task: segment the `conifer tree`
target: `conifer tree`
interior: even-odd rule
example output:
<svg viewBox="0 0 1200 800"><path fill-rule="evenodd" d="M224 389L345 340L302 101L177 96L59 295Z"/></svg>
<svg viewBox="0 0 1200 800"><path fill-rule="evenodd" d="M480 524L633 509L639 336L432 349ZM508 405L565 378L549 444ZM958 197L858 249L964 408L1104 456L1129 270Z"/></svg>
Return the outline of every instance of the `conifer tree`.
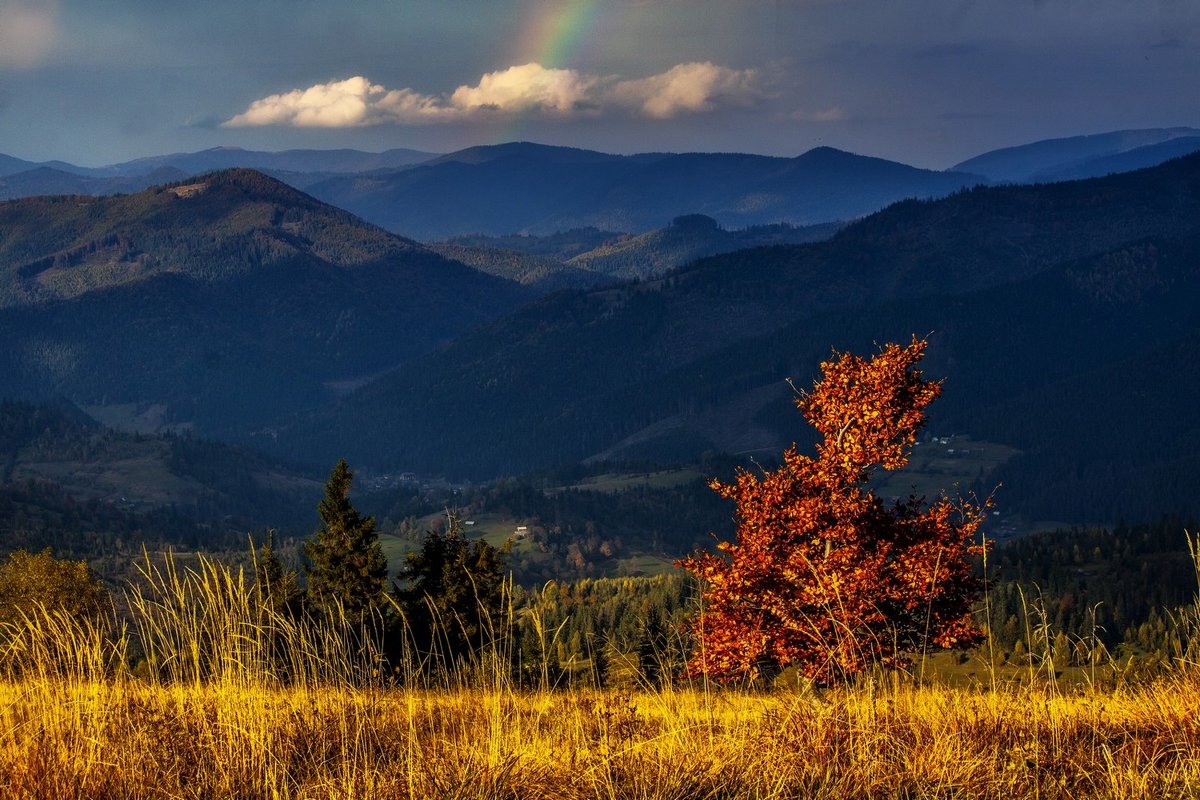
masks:
<svg viewBox="0 0 1200 800"><path fill-rule="evenodd" d="M296 611L302 596L299 586L296 571L285 568L275 549L275 530L268 529L262 545L254 553L254 561L257 601L263 606L276 613L287 614Z"/></svg>
<svg viewBox="0 0 1200 800"><path fill-rule="evenodd" d="M353 475L344 459L339 459L325 486L325 498L317 505L322 526L305 546L308 600L317 611L336 617L341 615L352 624L360 623L384 603L387 573L387 563L380 544L373 517L362 518L348 497Z"/></svg>
<svg viewBox="0 0 1200 800"><path fill-rule="evenodd" d="M408 637L424 655L437 650L452 659L474 652L491 640L503 606L505 573L504 552L479 539L470 542L463 536L458 518L450 514L448 529L444 534L434 531L427 532L420 551L408 554L406 566L399 571L393 593L404 614Z"/></svg>

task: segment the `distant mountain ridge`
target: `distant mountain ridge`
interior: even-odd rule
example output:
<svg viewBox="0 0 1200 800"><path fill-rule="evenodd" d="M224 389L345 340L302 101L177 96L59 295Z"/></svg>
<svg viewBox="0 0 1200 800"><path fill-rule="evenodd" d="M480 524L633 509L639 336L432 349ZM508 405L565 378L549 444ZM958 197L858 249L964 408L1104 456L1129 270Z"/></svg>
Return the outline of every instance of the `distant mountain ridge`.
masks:
<svg viewBox="0 0 1200 800"><path fill-rule="evenodd" d="M178 153L140 158L102 167L82 167L60 161L37 163L0 154L0 200L44 195L63 194L102 195L140 191L159 184L221 169L250 168L286 178L288 182L302 189L309 182L336 174L351 174L373 170L398 168L435 158L438 154L400 148L374 153L348 149L328 150L289 150L274 152L255 151L234 147L217 147L193 153Z"/></svg>
<svg viewBox="0 0 1200 800"><path fill-rule="evenodd" d="M1118 153L1090 158L1076 164L1040 171L1031 177L1035 180L1045 182L1082 179L1135 170L1157 165L1172 159L1182 157L1200 151L1200 130L1197 135L1180 137L1123 151Z"/></svg>
<svg viewBox="0 0 1200 800"><path fill-rule="evenodd" d="M926 170L820 147L795 158L699 153L621 156L527 143L513 143L491 147L479 147L404 169L330 178L307 187L316 196L397 233L425 240L472 234L499 235L514 233L550 234L564 230L589 227L635 233L663 227L679 215L704 214L731 228L782 222L803 225L853 219L904 198L942 196L980 182L979 176Z"/></svg>
<svg viewBox="0 0 1200 800"><path fill-rule="evenodd" d="M715 220L704 215L694 214L675 218L666 227L638 235L623 237L569 259L567 264L614 278L626 280L654 278L701 258L750 248L821 241L834 235L842 225L835 223L799 227L781 224L759 226L731 231L721 228Z"/></svg>
<svg viewBox="0 0 1200 800"><path fill-rule="evenodd" d="M842 226L838 223L799 227L782 224L757 226L731 231L722 229L712 217L695 214L675 218L666 227L637 235L602 233L593 229L576 229L549 236L462 237L428 245L431 249L488 273L511 279L545 292L566 288L586 288L628 280L654 278L701 258L748 248L818 241L831 237Z"/></svg>
<svg viewBox="0 0 1200 800"><path fill-rule="evenodd" d="M137 159L112 166L104 170L124 175L142 174L165 167L176 169L191 174L215 170L238 168L251 168L262 171L341 173L354 173L401 167L424 162L436 158L439 154L404 148L394 148L378 153L347 149L322 150L299 149L270 152L247 150L235 147L217 147L194 153L181 153Z"/></svg>
<svg viewBox="0 0 1200 800"><path fill-rule="evenodd" d="M98 177L47 166L38 166L31 169L0 177L0 200L52 195L78 195L99 196L142 191L153 186L186 178L188 173L169 167L162 167L144 174Z"/></svg>
<svg viewBox="0 0 1200 800"><path fill-rule="evenodd" d="M0 177L41 167L93 178L131 177L143 175L166 168L190 174L233 168L252 168L261 171L270 170L331 173L349 173L392 168L418 163L436 158L439 154L403 148L396 148L381 152L369 152L350 149L295 149L280 151L258 151L229 146L219 146L200 151L176 153L138 158L101 167L82 167L62 161L33 162L0 154Z"/></svg>
<svg viewBox="0 0 1200 800"><path fill-rule="evenodd" d="M1156 160L1154 147L1167 144L1173 140L1200 136L1200 128L1177 127L1121 131L1043 140L987 152L958 163L951 170L972 172L997 182L1030 182L1099 177L1109 173L1151 166L1195 150L1168 149ZM1122 170L1120 160L1109 162L1114 156L1143 149L1142 158L1132 161Z"/></svg>
<svg viewBox="0 0 1200 800"><path fill-rule="evenodd" d="M217 169L252 167L398 234L428 241L467 236L546 235L588 227L635 235L667 227L672 218L694 214L712 217L726 230L783 223L799 226L855 220L902 199L940 197L970 186L991 182L1048 182L1086 178L1146 167L1200 149L1200 129L1181 127L1120 131L1036 142L983 153L942 173L820 146L792 159L736 153L649 153L618 155L577 148L520 142L471 147L442 155L397 147L377 154L349 149L266 152L227 147L141 158L103 167L85 168L58 161L36 163L0 154L0 199L56 194L101 195L132 192Z"/></svg>

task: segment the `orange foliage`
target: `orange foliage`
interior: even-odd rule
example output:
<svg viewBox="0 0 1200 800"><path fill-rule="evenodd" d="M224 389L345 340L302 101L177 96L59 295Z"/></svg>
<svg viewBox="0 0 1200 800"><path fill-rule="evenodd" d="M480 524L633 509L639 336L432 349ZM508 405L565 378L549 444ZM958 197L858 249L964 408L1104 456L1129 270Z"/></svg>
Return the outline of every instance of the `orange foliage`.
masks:
<svg viewBox="0 0 1200 800"><path fill-rule="evenodd" d="M705 609L689 623L699 642L688 671L722 680L753 679L793 664L814 681L828 682L877 664L902 665L905 655L930 645L944 648L971 646L983 637L970 618L970 606L979 589L969 556L980 551L973 538L984 514L983 506L941 499L930 505L916 496L887 505L865 486L872 470L902 468L925 418L924 408L941 393L940 383L926 381L914 366L923 356L927 342L915 338L907 347L889 343L870 359L838 353L821 365L824 377L796 400L797 407L823 436L815 458L798 454L794 445L784 453L782 467L759 475L742 470L731 485L713 481L713 489L737 503L737 542L719 544L726 557L701 552L677 563L702 581Z"/></svg>

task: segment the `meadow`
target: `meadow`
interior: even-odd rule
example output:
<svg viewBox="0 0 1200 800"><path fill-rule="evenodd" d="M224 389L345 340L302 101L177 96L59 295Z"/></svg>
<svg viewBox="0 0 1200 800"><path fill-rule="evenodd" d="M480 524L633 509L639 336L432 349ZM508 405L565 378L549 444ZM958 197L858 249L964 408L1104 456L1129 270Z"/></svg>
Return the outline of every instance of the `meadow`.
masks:
<svg viewBox="0 0 1200 800"><path fill-rule="evenodd" d="M511 691L493 688L428 689L276 688L213 684L160 685L136 681L10 681L0 686L1 796L15 798L327 798L916 798L1163 798L1200 796L1200 682L1178 678L1135 690L1062 695L1045 689L965 690L907 685L840 690L820 696L732 691Z"/></svg>
<svg viewBox="0 0 1200 800"><path fill-rule="evenodd" d="M204 559L195 568L151 567L128 595L124 626L39 612L5 628L0 663L0 797L7 798L657 798L1200 798L1200 670L1184 659L1148 682L1096 680L1068 688L1032 670L1025 681L1001 678L966 687L922 681L898 672L865 677L836 688L723 688L701 684L617 689L524 687L510 681L503 635L482 657L450 667L407 660L399 670L384 670L369 636L273 612L240 572Z"/></svg>

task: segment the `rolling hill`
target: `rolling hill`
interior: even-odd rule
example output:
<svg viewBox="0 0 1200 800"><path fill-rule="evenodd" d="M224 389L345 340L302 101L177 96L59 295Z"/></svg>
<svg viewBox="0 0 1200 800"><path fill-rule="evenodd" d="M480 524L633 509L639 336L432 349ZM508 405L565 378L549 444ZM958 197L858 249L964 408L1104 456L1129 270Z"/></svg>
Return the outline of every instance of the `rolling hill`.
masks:
<svg viewBox="0 0 1200 800"><path fill-rule="evenodd" d="M269 424L283 413L320 404L364 377L393 367L525 301L530 293L517 284L484 274L372 226L255 171L233 169L127 196L34 198L0 203L0 367L7 396L40 399L61 396L103 414L105 408L163 406L160 424L212 432L244 431Z"/></svg>

